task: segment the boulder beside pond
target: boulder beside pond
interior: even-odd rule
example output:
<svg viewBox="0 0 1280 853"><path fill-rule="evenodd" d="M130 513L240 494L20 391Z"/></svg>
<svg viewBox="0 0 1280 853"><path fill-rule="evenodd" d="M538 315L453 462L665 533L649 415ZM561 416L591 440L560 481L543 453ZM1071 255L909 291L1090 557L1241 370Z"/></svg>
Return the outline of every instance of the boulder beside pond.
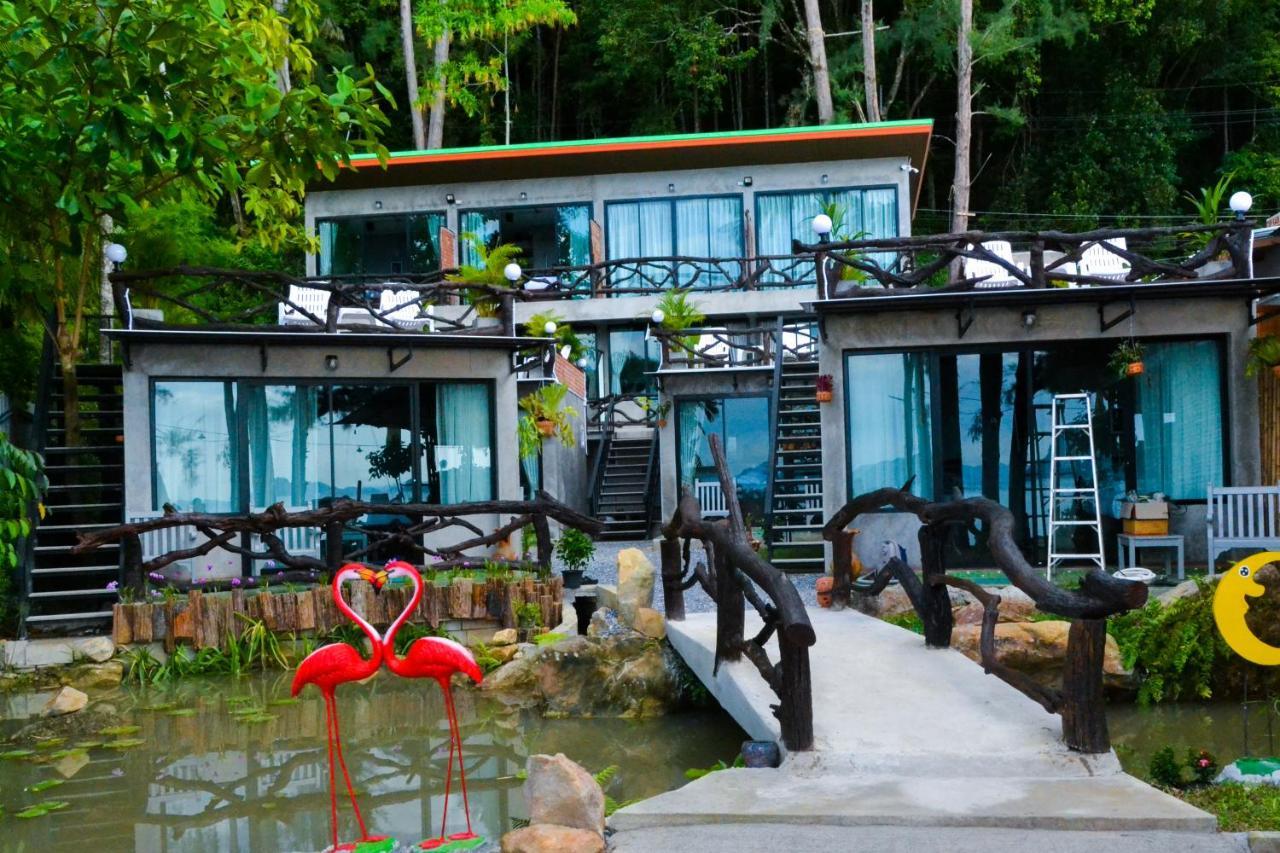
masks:
<svg viewBox="0 0 1280 853"><path fill-rule="evenodd" d="M588 830L547 824L530 825L507 833L501 838L501 853L605 853L605 843L601 836Z"/></svg>
<svg viewBox="0 0 1280 853"><path fill-rule="evenodd" d="M588 830L599 835L603 834L605 822L605 800L603 791L592 775L561 753L554 755L536 754L528 758L527 775L522 791L532 824L550 824Z"/></svg>
<svg viewBox="0 0 1280 853"><path fill-rule="evenodd" d="M49 699L43 710L43 716L60 716L77 712L83 709L88 704L88 697L85 693L71 686L65 686Z"/></svg>
<svg viewBox="0 0 1280 853"><path fill-rule="evenodd" d="M1055 687L1060 686L1066 657L1070 622L1054 620L1034 622L1002 622L996 626L995 633L997 658L1002 663L1031 677L1042 685ZM1104 657L1104 686L1120 690L1130 686L1131 673L1124 668L1118 647L1113 637L1107 636ZM952 636L952 647L976 662L980 660L981 625L955 625Z"/></svg>

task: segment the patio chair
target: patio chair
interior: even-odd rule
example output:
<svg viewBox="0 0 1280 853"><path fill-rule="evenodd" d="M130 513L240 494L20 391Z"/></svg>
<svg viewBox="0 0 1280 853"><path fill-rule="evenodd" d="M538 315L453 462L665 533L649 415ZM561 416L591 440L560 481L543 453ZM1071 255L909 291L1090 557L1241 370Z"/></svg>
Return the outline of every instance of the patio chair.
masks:
<svg viewBox="0 0 1280 853"><path fill-rule="evenodd" d="M695 495L700 507L704 519L727 517L728 513L726 498L719 482L703 480L695 482Z"/></svg>
<svg viewBox="0 0 1280 853"><path fill-rule="evenodd" d="M1109 250L1107 244L1123 251L1127 251L1127 242L1125 238L1119 237L1088 244L1084 250L1080 261L1074 265L1077 275L1120 280L1125 280L1132 268L1129 261Z"/></svg>
<svg viewBox="0 0 1280 853"><path fill-rule="evenodd" d="M315 325L314 321L298 310L299 307L323 321L327 312L330 294L327 290L290 284L287 302L281 302L278 306L278 325Z"/></svg>
<svg viewBox="0 0 1280 853"><path fill-rule="evenodd" d="M965 258L962 269L962 277L967 279L985 276L986 278L974 285L974 289L1003 289L1021 287L1024 283L1015 277L1007 268L992 261ZM1014 262L1011 244L1007 241L990 241L980 244L983 249L1021 270L1023 266Z"/></svg>
<svg viewBox="0 0 1280 853"><path fill-rule="evenodd" d="M388 290L381 292L378 312L384 320L399 328L434 332L434 305L421 305L416 301L420 295L419 291L410 289L402 290Z"/></svg>

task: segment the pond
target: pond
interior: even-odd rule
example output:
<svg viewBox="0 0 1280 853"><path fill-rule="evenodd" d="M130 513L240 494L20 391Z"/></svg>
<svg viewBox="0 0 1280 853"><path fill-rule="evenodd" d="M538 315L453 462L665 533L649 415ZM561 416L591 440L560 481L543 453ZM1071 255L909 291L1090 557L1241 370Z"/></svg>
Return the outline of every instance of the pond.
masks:
<svg viewBox="0 0 1280 853"><path fill-rule="evenodd" d="M1207 701L1163 704L1144 708L1136 705L1111 705L1108 709L1108 720L1114 747L1125 770L1144 779L1148 778L1148 768L1152 755L1165 746L1172 746L1180 759L1190 750L1209 750L1221 766L1244 756L1275 756L1280 745L1280 710L1273 702L1250 702L1248 718L1248 752L1245 747L1244 715L1240 701Z"/></svg>
<svg viewBox="0 0 1280 853"><path fill-rule="evenodd" d="M291 673L279 672L240 678L197 678L166 688L120 689L101 702L114 708L113 718L86 726L26 758L0 761L0 802L6 818L0 850L44 851L96 849L149 851L316 851L328 846L329 832L325 722L320 695L309 687L296 702L289 699ZM511 818L526 816L519 776L529 754L562 752L594 773L613 764L619 769L607 792L619 801L651 796L683 785L685 768L708 766L736 755L745 736L727 714L715 709L640 721L611 719L557 720L509 708L475 690L458 688L456 700L464 737L472 817L476 830L494 840L511 828ZM347 685L337 694L346 757L370 828L412 844L439 831L447 750L444 706L436 684L390 678L384 672L363 686ZM48 799L69 803L64 809L31 819L11 819L21 809ZM450 806L450 832L460 831L462 816L455 780ZM344 816L343 840L353 837L354 821ZM9 735L22 724L9 722L0 734ZM69 726L88 711L62 719ZM40 791L51 779L65 781ZM87 741L88 749L67 752Z"/></svg>

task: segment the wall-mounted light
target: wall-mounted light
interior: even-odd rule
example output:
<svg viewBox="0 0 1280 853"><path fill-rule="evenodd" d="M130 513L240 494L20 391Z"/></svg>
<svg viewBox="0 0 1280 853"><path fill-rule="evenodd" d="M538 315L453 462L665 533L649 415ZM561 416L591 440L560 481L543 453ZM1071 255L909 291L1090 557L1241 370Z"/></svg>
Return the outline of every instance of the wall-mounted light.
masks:
<svg viewBox="0 0 1280 853"><path fill-rule="evenodd" d="M453 206L456 202L456 198L454 194L448 193L445 197L446 203Z"/></svg>
<svg viewBox="0 0 1280 853"><path fill-rule="evenodd" d="M339 365L338 355L334 354L329 354L324 357L325 368L330 371L336 371Z"/></svg>
<svg viewBox="0 0 1280 853"><path fill-rule="evenodd" d="M375 210L383 210L383 202L380 200L374 200L373 206Z"/></svg>
<svg viewBox="0 0 1280 853"><path fill-rule="evenodd" d="M829 174L822 174L820 178L821 184L825 185L829 183Z"/></svg>
<svg viewBox="0 0 1280 853"><path fill-rule="evenodd" d="M1022 321L1025 328L1030 329L1037 323L1037 312L1033 309L1022 311Z"/></svg>
<svg viewBox="0 0 1280 853"><path fill-rule="evenodd" d="M526 201L528 198L528 192L522 191L519 195L520 201Z"/></svg>
<svg viewBox="0 0 1280 853"><path fill-rule="evenodd" d="M667 188L668 192L675 192L675 184L673 183L668 183Z"/></svg>
<svg viewBox="0 0 1280 853"><path fill-rule="evenodd" d="M753 185L753 177L749 175L742 178L742 186L749 187Z"/></svg>

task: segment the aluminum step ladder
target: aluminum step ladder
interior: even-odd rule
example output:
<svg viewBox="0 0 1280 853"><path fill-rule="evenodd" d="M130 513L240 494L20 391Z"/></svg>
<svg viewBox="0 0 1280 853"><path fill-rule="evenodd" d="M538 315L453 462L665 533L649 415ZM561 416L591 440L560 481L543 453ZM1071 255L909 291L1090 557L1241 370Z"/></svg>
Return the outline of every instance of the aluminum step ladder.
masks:
<svg viewBox="0 0 1280 853"><path fill-rule="evenodd" d="M1105 571L1105 560L1098 494L1098 483L1092 423L1092 397L1086 393L1054 394L1051 418L1051 444L1047 576L1052 579L1053 571L1067 561L1089 561ZM1081 527L1092 528L1096 548L1091 552L1060 551L1057 534L1060 529L1075 530ZM1064 502L1091 501L1092 515L1087 518L1064 518ZM1076 463L1088 462L1088 483L1081 486ZM1070 486L1063 486L1063 470L1070 474ZM1079 419L1079 404L1083 404L1083 423ZM1082 444L1087 446L1087 455L1079 453ZM1082 436L1084 441L1072 441L1071 436ZM1075 410L1074 420L1070 415L1071 408ZM1071 548L1076 547L1073 535Z"/></svg>

